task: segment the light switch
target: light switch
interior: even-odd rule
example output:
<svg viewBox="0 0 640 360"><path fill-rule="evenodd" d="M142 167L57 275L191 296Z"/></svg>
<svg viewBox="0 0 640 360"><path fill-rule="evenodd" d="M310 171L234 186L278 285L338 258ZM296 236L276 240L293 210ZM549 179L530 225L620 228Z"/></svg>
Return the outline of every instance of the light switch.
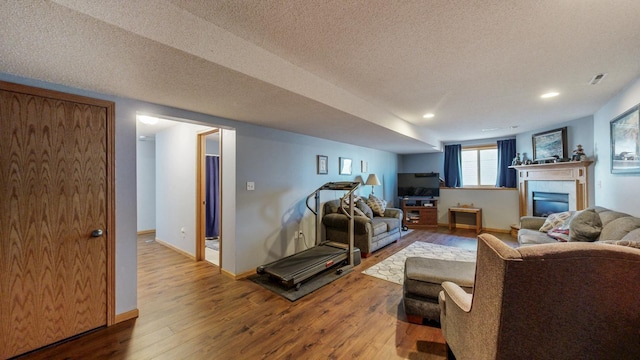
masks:
<svg viewBox="0 0 640 360"><path fill-rule="evenodd" d="M246 188L248 191L252 191L255 190L255 183L253 182L247 182L246 184Z"/></svg>

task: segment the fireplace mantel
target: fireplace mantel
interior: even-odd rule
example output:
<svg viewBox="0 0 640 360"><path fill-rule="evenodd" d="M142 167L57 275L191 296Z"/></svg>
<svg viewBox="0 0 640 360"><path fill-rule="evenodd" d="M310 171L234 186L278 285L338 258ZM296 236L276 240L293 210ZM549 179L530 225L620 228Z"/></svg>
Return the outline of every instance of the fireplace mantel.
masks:
<svg viewBox="0 0 640 360"><path fill-rule="evenodd" d="M542 164L522 165L510 166L518 171L520 216L531 215L528 207L530 194L529 187L529 181L570 181L575 183L575 210L581 210L588 207L588 196L589 182L587 169L594 161L571 161L565 162Z"/></svg>

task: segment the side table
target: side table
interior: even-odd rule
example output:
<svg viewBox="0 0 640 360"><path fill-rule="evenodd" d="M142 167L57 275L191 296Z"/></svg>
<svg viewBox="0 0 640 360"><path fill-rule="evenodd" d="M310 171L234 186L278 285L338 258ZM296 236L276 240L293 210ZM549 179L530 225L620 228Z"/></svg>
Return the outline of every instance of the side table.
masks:
<svg viewBox="0 0 640 360"><path fill-rule="evenodd" d="M482 227L482 208L466 207L452 207L448 209L449 219L449 230L452 230L456 228L456 213L474 213L476 218L475 226L477 234L480 234Z"/></svg>

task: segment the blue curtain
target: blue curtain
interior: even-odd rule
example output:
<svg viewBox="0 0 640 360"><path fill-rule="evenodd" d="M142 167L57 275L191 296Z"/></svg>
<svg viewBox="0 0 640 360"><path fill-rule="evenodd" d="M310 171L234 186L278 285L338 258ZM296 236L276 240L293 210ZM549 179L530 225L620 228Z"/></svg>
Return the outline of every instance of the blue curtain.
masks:
<svg viewBox="0 0 640 360"><path fill-rule="evenodd" d="M205 176L206 180L205 209L206 224L205 237L210 238L219 236L219 160L219 156L211 156L207 155L205 159L206 168L206 172Z"/></svg>
<svg viewBox="0 0 640 360"><path fill-rule="evenodd" d="M498 157L498 163L496 187L517 188L517 174L515 169L508 169L516 155L516 139L510 139L508 140L501 140L497 141Z"/></svg>
<svg viewBox="0 0 640 360"><path fill-rule="evenodd" d="M446 145L445 148L444 168L445 174L445 186L450 187L463 187L462 179L462 175L461 154L462 148L460 144L454 145Z"/></svg>

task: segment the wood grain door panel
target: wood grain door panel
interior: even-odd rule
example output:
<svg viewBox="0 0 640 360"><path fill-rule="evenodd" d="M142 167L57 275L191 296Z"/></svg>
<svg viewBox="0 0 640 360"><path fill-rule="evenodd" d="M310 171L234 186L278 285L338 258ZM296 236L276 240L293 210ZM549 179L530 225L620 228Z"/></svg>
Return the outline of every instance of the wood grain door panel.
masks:
<svg viewBox="0 0 640 360"><path fill-rule="evenodd" d="M107 241L105 236L95 238L90 235L94 229L107 230L107 113L104 107L15 92L0 90L0 290L0 358L14 356L107 324Z"/></svg>

